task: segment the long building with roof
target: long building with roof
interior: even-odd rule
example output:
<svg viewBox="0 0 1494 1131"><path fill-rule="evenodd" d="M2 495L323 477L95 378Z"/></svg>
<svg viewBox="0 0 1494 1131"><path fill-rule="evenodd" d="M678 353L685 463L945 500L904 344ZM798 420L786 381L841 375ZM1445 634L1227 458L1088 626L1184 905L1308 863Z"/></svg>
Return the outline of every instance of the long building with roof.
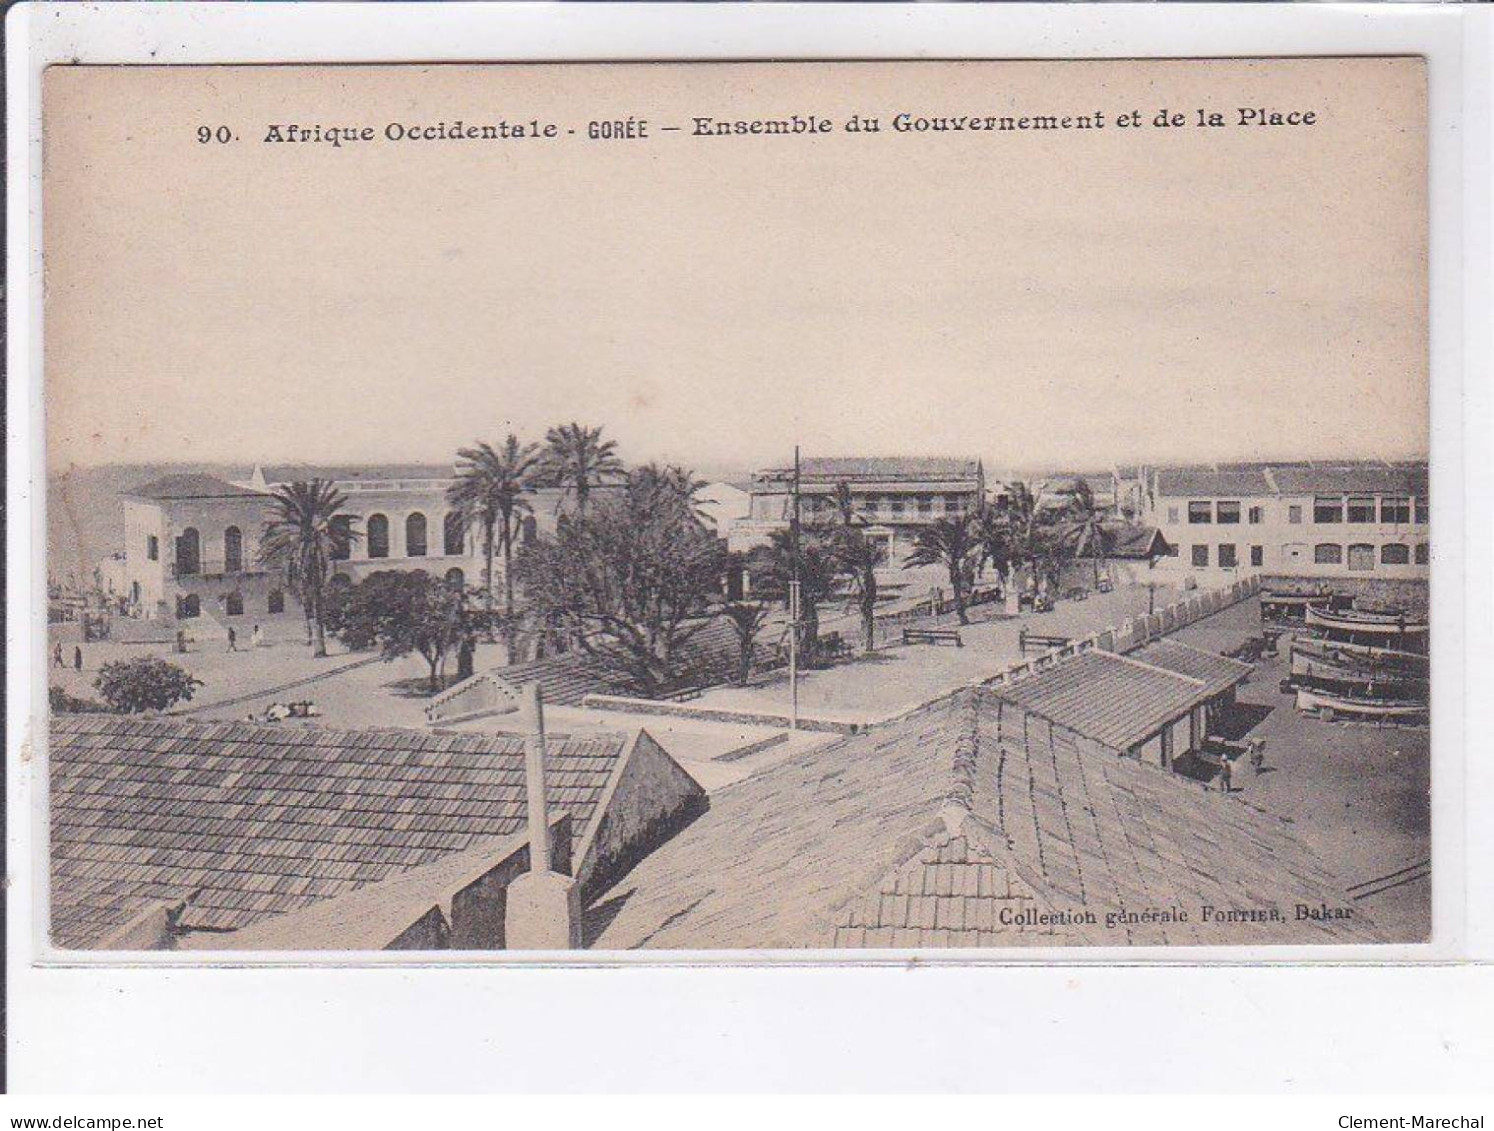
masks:
<svg viewBox="0 0 1494 1131"><path fill-rule="evenodd" d="M1171 551L1158 565L1165 573L1194 575L1212 582L1235 576L1265 574L1311 578L1426 579L1430 570L1428 468L1425 462L1392 463L1348 462L1230 465L1162 469L1153 473L1146 494L1146 521L1160 529Z"/></svg>

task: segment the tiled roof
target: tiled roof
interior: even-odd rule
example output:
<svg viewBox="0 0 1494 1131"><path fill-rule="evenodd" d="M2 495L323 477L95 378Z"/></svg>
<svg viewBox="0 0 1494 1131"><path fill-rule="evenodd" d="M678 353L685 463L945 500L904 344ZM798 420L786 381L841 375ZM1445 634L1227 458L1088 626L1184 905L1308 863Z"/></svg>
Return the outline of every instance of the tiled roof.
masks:
<svg viewBox="0 0 1494 1131"><path fill-rule="evenodd" d="M1124 522L1104 524L1112 539L1108 556L1120 559L1144 560L1165 553L1166 540L1157 527Z"/></svg>
<svg viewBox="0 0 1494 1131"><path fill-rule="evenodd" d="M1212 697L1238 684L1252 672L1251 665L1168 638L1151 642L1129 654L1129 658L1172 671L1203 683L1203 693Z"/></svg>
<svg viewBox="0 0 1494 1131"><path fill-rule="evenodd" d="M963 481L975 479L979 473L979 461L975 459L936 457L819 457L800 459L800 481L813 480L849 481L866 480L906 480ZM793 466L761 470L754 478L758 480L780 480L792 478Z"/></svg>
<svg viewBox="0 0 1494 1131"><path fill-rule="evenodd" d="M1278 468L1272 471L1280 493L1286 495L1341 494L1385 494L1426 495L1428 481L1427 466L1392 466L1381 464Z"/></svg>
<svg viewBox="0 0 1494 1131"><path fill-rule="evenodd" d="M152 903L187 900L182 927L229 930L324 899L520 830L525 819L523 740L515 737L388 730L356 731L97 715L58 715L51 728L53 938L62 947L91 947ZM547 780L553 811L569 813L576 837L584 836L610 776L628 745L622 734L551 741Z"/></svg>
<svg viewBox="0 0 1494 1131"><path fill-rule="evenodd" d="M1082 653L1035 675L999 688L998 695L1032 712L1106 745L1125 750L1156 733L1163 725L1183 715L1210 695L1203 681L1106 652L1096 650Z"/></svg>
<svg viewBox="0 0 1494 1131"><path fill-rule="evenodd" d="M130 497L160 501L208 498L263 498L262 493L248 489L210 475L195 473L164 476L124 492Z"/></svg>
<svg viewBox="0 0 1494 1131"><path fill-rule="evenodd" d="M1181 468L1160 470L1157 475L1157 492L1160 496L1209 498L1224 496L1254 497L1274 494L1264 471L1260 469L1237 469Z"/></svg>
<svg viewBox="0 0 1494 1131"><path fill-rule="evenodd" d="M1165 771L1028 717L986 692L966 692L903 721L810 753L714 795L711 810L642 863L591 909L597 948L872 947L1354 942L1378 940L1373 923L1360 914L1348 921L1295 921L1294 903L1346 903L1342 886L1279 819ZM1283 918L1224 927L1201 921L1202 909L1279 909ZM1188 911L1188 920L1165 921L1170 908Z"/></svg>

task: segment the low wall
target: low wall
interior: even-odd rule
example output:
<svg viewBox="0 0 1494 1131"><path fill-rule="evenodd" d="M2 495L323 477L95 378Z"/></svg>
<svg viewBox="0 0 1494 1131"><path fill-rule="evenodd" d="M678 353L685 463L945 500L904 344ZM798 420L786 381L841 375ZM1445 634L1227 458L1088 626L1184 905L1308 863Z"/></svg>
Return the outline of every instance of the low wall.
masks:
<svg viewBox="0 0 1494 1131"><path fill-rule="evenodd" d="M788 715L706 707L684 703L599 694L584 696L582 706L600 710L608 710L636 714L730 723L749 726L788 728L792 722ZM848 734L854 734L866 729L869 723L819 719L801 716L798 725L801 730Z"/></svg>

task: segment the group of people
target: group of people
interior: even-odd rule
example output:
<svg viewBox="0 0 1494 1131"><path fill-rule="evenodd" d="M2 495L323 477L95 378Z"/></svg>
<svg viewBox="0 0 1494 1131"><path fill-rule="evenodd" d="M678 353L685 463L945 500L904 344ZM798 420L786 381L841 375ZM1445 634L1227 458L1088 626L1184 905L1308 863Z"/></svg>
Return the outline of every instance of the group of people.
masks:
<svg viewBox="0 0 1494 1131"><path fill-rule="evenodd" d="M66 669L66 664L64 656L63 644L59 641L54 644L52 655L52 667ZM75 645L73 652L73 667L75 671L82 672L84 665L84 659L81 645Z"/></svg>
<svg viewBox="0 0 1494 1131"><path fill-rule="evenodd" d="M239 651L236 627L230 625L227 630L228 651L233 652ZM263 646L263 634L259 625L255 624L252 629L251 640L251 647L257 649Z"/></svg>
<svg viewBox="0 0 1494 1131"><path fill-rule="evenodd" d="M1246 747L1246 755L1252 768L1254 775L1258 776L1265 771L1265 739L1260 737L1250 739ZM1234 770L1232 758L1226 753L1220 757L1220 772L1217 780L1220 792L1228 793L1233 791L1233 776Z"/></svg>

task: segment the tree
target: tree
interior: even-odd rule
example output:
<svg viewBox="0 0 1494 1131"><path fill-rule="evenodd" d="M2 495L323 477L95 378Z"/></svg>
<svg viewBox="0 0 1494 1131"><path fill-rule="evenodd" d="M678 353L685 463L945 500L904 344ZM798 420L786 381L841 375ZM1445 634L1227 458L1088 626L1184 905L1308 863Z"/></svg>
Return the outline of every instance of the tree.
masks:
<svg viewBox="0 0 1494 1131"><path fill-rule="evenodd" d="M796 546L792 531L781 529L771 531L768 544L753 551L751 556L756 562L755 578L760 592L782 602L787 610L790 604L790 582L797 576L800 583L798 646L800 656L807 662L812 662L818 650L819 606L832 596L843 567L834 526L811 522L801 527Z"/></svg>
<svg viewBox="0 0 1494 1131"><path fill-rule="evenodd" d="M767 619L769 606L762 602L739 601L726 604L723 610L735 633L738 645L739 663L737 684L744 687L750 679L755 657L755 642Z"/></svg>
<svg viewBox="0 0 1494 1131"><path fill-rule="evenodd" d="M574 422L548 429L543 458L547 481L571 493L575 499L578 514L584 514L593 488L622 480L625 474L622 462L616 454L616 442L611 440L602 441L602 428L590 428Z"/></svg>
<svg viewBox="0 0 1494 1131"><path fill-rule="evenodd" d="M290 588L297 594L313 634L314 656L327 656L322 603L335 546L355 541L362 536L352 527L352 519L342 513L347 500L329 481L313 479L281 485L272 490L271 519L265 524L260 551L261 564L283 572ZM347 519L345 528L334 531L333 520L339 517Z"/></svg>
<svg viewBox="0 0 1494 1131"><path fill-rule="evenodd" d="M386 662L415 652L429 664L428 686L432 693L440 690L447 659L475 635L476 625L465 589L418 571L376 571L358 584L338 590L331 616L339 639L351 650L363 650L378 646Z"/></svg>
<svg viewBox="0 0 1494 1131"><path fill-rule="evenodd" d="M969 516L940 518L918 530L913 550L904 563L904 568L928 565L943 565L947 569L959 622L968 625L967 597L979 559L980 547L975 536L975 525Z"/></svg>
<svg viewBox="0 0 1494 1131"><path fill-rule="evenodd" d="M695 515L690 495L680 488L690 478L672 469L649 468L635 470L620 490L558 521L555 539L542 539L522 550L517 566L530 604L545 623L557 626L580 651L595 658L641 694L655 697L677 685L683 673L685 644L705 625L709 601L717 592L724 562L720 542Z"/></svg>
<svg viewBox="0 0 1494 1131"><path fill-rule="evenodd" d="M498 450L485 442L458 451L457 481L448 489L448 501L460 511L467 523L476 525L481 532L485 556L485 586L488 609L492 610L495 542L501 547L504 564L504 629L508 664L517 662L517 653L513 567L514 545L520 520L533 509L525 496L531 493L539 480L540 454L536 445L523 445L511 432Z"/></svg>
<svg viewBox="0 0 1494 1131"><path fill-rule="evenodd" d="M122 713L134 713L165 710L179 702L192 700L194 689L202 684L181 667L156 657L137 657L132 659L113 661L104 664L94 682L95 687L112 710Z"/></svg>
<svg viewBox="0 0 1494 1131"><path fill-rule="evenodd" d="M861 619L864 653L871 654L875 647L875 618L878 589L876 570L886 561L884 548L865 534L865 520L855 514L850 486L841 482L836 488L834 499L840 524L836 534L836 551L841 567L852 579Z"/></svg>
<svg viewBox="0 0 1494 1131"><path fill-rule="evenodd" d="M1005 573L1008 587L1015 585L1018 568L1026 568L1035 585L1042 578L1054 579L1062 560L1062 533L1052 509L1040 507L1036 496L1027 483L1015 482L1008 487L1004 497L996 505L983 507L976 517L976 535L980 544L982 562Z"/></svg>
<svg viewBox="0 0 1494 1131"><path fill-rule="evenodd" d="M1074 482L1065 509L1065 528L1062 544L1070 557L1076 561L1088 554L1093 566L1094 588L1099 589L1101 564L1114 549L1114 532L1105 525L1106 511L1096 505L1092 490L1087 481L1080 479Z"/></svg>

